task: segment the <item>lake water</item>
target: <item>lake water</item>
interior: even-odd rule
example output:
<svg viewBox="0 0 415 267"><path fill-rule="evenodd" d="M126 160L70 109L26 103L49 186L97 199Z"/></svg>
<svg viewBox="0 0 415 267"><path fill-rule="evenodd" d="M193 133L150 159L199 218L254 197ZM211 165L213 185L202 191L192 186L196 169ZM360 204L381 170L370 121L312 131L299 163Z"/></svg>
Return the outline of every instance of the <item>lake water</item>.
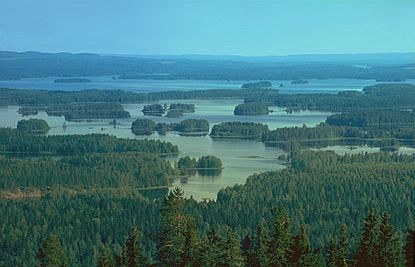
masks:
<svg viewBox="0 0 415 267"><path fill-rule="evenodd" d="M199 157L203 155L214 155L220 158L224 166L221 175L213 177L200 176L196 175L190 177L185 181L177 179L172 185L182 187L187 197L192 196L197 199L207 198L214 199L218 191L222 188L236 184L243 184L248 176L253 173L284 168L283 164L276 157L286 153L278 148L265 146L262 142L237 140L213 140L209 136L197 137L184 137L174 133L168 133L163 137L156 133L148 137L144 136L136 136L131 133L130 128L132 121L145 115L141 112L144 104L127 104L123 107L131 113L131 118L117 120L120 124L115 128L109 124L110 120L97 120L85 122L65 122L64 117L52 117L41 111L37 116L29 116L24 118L40 118L46 120L51 127L49 135L100 133L108 133L119 137L136 138L149 138L163 140L178 145L180 152L179 157L187 155L193 157ZM243 102L242 100L189 100L180 102L194 103L196 107L196 113L186 114L181 118L153 117L144 116L153 119L157 122L176 122L189 118L200 118L208 120L211 127L215 124L228 121L256 121L269 125L270 129L282 127L302 126L304 123L308 126L314 126L325 120L330 113L325 112L307 111L292 114L288 114L278 107L270 107L276 111L269 115L259 116L233 116L234 106ZM0 127L16 127L17 121L23 118L17 111L19 106L11 106L7 107L0 107ZM178 101L162 101L160 103L169 103ZM62 126L64 122L68 125L65 130Z"/></svg>
<svg viewBox="0 0 415 267"><path fill-rule="evenodd" d="M236 140L213 140L209 136L199 137L184 137L174 133L168 133L164 136L160 136L156 133L149 137L135 136L130 131L131 123L136 119L144 116L141 111L145 104L127 104L123 107L131 113L131 118L117 120L119 125L115 128L109 124L110 120L97 120L85 122L66 122L67 128L62 127L65 121L63 117L49 117L43 111L35 116L24 117L45 119L51 127L50 135L70 134L107 133L118 137L135 138L149 138L163 140L178 145L180 152L179 157L187 155L193 157L199 157L203 155L213 155L219 157L225 167L219 176L209 177L195 175L190 177L185 181L177 179L172 185L183 187L186 196L192 196L196 199L208 198L215 199L218 191L222 188L236 184L243 184L248 176L254 173L285 168L282 161L276 160L278 156L285 154L280 148L268 147L261 142ZM183 118L149 117L158 122L176 122L190 118L199 118L208 120L211 127L215 124L228 121L259 122L268 125L271 130L276 128L306 125L312 127L322 122L332 113L313 111L304 111L288 114L280 107L270 107L274 112L269 115L259 116L233 116L234 106L243 102L242 100L191 100L181 101L175 100L173 101L160 101L161 104L174 102L193 103L196 107L196 112L192 114L185 114ZM90 88L109 89L119 89L143 92L174 90L215 89L221 88L238 89L242 81L203 81L181 80L168 81L142 80L113 80L109 77L88 77L93 82L80 84L72 83L53 83L55 78L25 79L17 81L0 81L0 87L35 89L64 90L78 90ZM319 92L334 93L344 90L360 90L365 86L375 84L373 80L339 79L335 80L309 80L310 84L291 85L289 81L271 81L277 86L282 82L285 87L280 91L290 93ZM8 107L0 107L0 127L16 127L17 121L22 119L21 115L17 113L19 106L10 106ZM368 151L373 152L379 150L375 148L361 147L351 150L343 146L335 146L327 148L342 153ZM404 152L409 153L414 151L406 147Z"/></svg>
<svg viewBox="0 0 415 267"><path fill-rule="evenodd" d="M118 89L139 92L152 92L173 90L222 89L239 89L242 84L250 81L235 81L213 80L137 80L133 79L129 80L117 79L112 79L112 76L101 76L97 77L84 77L92 81L89 83L55 83L54 80L61 77L35 78L30 78L18 80L0 80L0 88L35 89L61 90L103 89L101 90ZM317 93L321 92L330 93L335 93L345 90L362 90L363 87L379 83L374 80L352 79L309 79L309 84L302 84L292 85L290 80L272 80L273 85L283 93ZM415 80L412 79L405 82L415 84ZM285 87L278 88L281 83Z"/></svg>

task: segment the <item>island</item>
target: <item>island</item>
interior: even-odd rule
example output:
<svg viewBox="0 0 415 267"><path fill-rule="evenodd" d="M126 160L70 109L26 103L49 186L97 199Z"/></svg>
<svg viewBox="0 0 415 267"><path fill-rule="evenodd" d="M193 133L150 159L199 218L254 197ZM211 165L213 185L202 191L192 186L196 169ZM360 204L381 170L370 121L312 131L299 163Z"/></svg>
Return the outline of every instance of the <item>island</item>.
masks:
<svg viewBox="0 0 415 267"><path fill-rule="evenodd" d="M213 138L218 138L239 139L258 140L262 140L263 134L270 132L268 126L260 123L248 122L225 122L215 125L212 129L210 135Z"/></svg>
<svg viewBox="0 0 415 267"><path fill-rule="evenodd" d="M175 110L180 110L184 113L194 113L195 111L195 105L193 104L186 104L180 103L176 103L174 104L170 104L169 109L170 111Z"/></svg>
<svg viewBox="0 0 415 267"><path fill-rule="evenodd" d="M237 105L234 110L234 115L266 115L270 112L268 107L267 104L263 103L255 102L251 102L253 103L245 103Z"/></svg>
<svg viewBox="0 0 415 267"><path fill-rule="evenodd" d="M57 83L87 83L91 82L91 80L84 78L58 78L60 79L55 79L54 82Z"/></svg>
<svg viewBox="0 0 415 267"><path fill-rule="evenodd" d="M17 130L21 132L24 132L32 134L46 134L50 129L49 125L48 124L45 120L39 119L30 119L26 120L22 120L18 121L17 126Z"/></svg>
<svg viewBox="0 0 415 267"><path fill-rule="evenodd" d="M294 80L290 83L294 85L299 84L308 84L309 82L310 81L299 79L295 79L297 80Z"/></svg>
<svg viewBox="0 0 415 267"><path fill-rule="evenodd" d="M206 155L208 156L203 156L197 159L187 156L183 157L178 160L178 168L182 175L193 175L197 172L199 175L216 176L220 174L222 169L222 164L221 160L217 157L210 155Z"/></svg>
<svg viewBox="0 0 415 267"><path fill-rule="evenodd" d="M144 107L142 111L144 115L149 116L162 116L165 114L165 110L163 106L159 104L152 104L144 106Z"/></svg>
<svg viewBox="0 0 415 267"><path fill-rule="evenodd" d="M241 88L244 89L261 89L272 88L272 83L268 81L258 81L260 82L248 83L242 84Z"/></svg>
<svg viewBox="0 0 415 267"><path fill-rule="evenodd" d="M188 136L203 136L208 134L209 130L209 123L207 120L203 119L188 119L180 122L181 123L176 123L172 124L172 130L177 131L181 134L179 135Z"/></svg>
<svg viewBox="0 0 415 267"><path fill-rule="evenodd" d="M156 128L156 124L153 120L144 118L145 119L138 119L133 122L131 126L131 130L133 134L138 135L149 135L153 134Z"/></svg>
<svg viewBox="0 0 415 267"><path fill-rule="evenodd" d="M122 105L117 103L100 103L93 102L89 103L77 103L65 104L53 105L46 108L46 113L50 116L64 116L66 120L78 120L101 119L128 118L130 117L129 112L125 111Z"/></svg>

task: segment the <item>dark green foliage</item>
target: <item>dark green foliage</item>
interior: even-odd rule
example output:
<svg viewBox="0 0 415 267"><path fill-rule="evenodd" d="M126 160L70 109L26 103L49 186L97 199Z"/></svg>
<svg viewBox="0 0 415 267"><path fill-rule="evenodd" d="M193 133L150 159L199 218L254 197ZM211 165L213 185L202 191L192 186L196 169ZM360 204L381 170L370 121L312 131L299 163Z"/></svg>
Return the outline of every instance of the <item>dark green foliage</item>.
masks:
<svg viewBox="0 0 415 267"><path fill-rule="evenodd" d="M174 125L173 128L174 130L179 132L183 134L202 133L207 134L209 131L209 123L207 120L203 119L186 119L188 120L184 120L179 123Z"/></svg>
<svg viewBox="0 0 415 267"><path fill-rule="evenodd" d="M413 126L415 123L415 113L411 111L405 110L393 110L384 109L380 110L363 110L332 115L328 117L326 121L328 125L339 126L351 126L355 127L376 128L389 128L404 127Z"/></svg>
<svg viewBox="0 0 415 267"><path fill-rule="evenodd" d="M234 110L234 115L267 115L269 112L268 106L266 104L257 102L254 102L250 103L246 103L237 105Z"/></svg>
<svg viewBox="0 0 415 267"><path fill-rule="evenodd" d="M149 119L136 119L136 120L132 122L131 129L132 133L136 135L149 135L153 134L156 128L156 124L153 120Z"/></svg>
<svg viewBox="0 0 415 267"><path fill-rule="evenodd" d="M415 264L415 230L409 230L408 233L406 242L405 247L405 252L406 266L409 267L414 266Z"/></svg>
<svg viewBox="0 0 415 267"><path fill-rule="evenodd" d="M133 227L128 238L123 247L122 256L122 262L125 267L136 267L145 266L146 264L146 260L144 256L143 255L143 249L140 242L140 236L138 231L136 227Z"/></svg>
<svg viewBox="0 0 415 267"><path fill-rule="evenodd" d="M0 128L0 151L19 153L36 154L44 153L54 155L77 155L86 153L127 152L142 152L166 155L176 155L178 152L178 147L170 143L156 140L141 140L121 138L104 134L71 135L51 136L37 136L9 128Z"/></svg>
<svg viewBox="0 0 415 267"><path fill-rule="evenodd" d="M22 120L18 121L17 126L17 130L23 132L31 134L43 134L47 133L50 129L50 128L46 121L41 119L29 119L27 120Z"/></svg>
<svg viewBox="0 0 415 267"><path fill-rule="evenodd" d="M100 249L99 253L97 265L97 267L115 267L114 255L112 254L111 250L104 246Z"/></svg>
<svg viewBox="0 0 415 267"><path fill-rule="evenodd" d="M281 107L285 107L295 109L301 109L322 110L336 112L354 111L358 110L375 109L409 109L415 107L415 103L413 99L415 96L415 85L409 84L379 84L377 85L365 87L362 92L353 92L347 91L336 94L280 94L274 98L273 104Z"/></svg>
<svg viewBox="0 0 415 267"><path fill-rule="evenodd" d="M171 104L170 103L169 110L171 111L176 110L180 110L184 113L194 113L195 111L195 106L196 105L192 104L175 103Z"/></svg>
<svg viewBox="0 0 415 267"><path fill-rule="evenodd" d="M59 186L70 187L122 187L127 186L139 188L161 186L169 186L169 177L174 171L169 163L152 154L142 153L105 153L83 154L76 156L65 157L59 160L47 158L39 159L20 160L9 158L0 158L0 188L5 189L13 189L17 187L33 187L43 189L47 187L55 187Z"/></svg>
<svg viewBox="0 0 415 267"><path fill-rule="evenodd" d="M39 267L67 267L67 259L65 254L62 248L59 240L57 236L53 235L49 235L42 243L37 256L40 263Z"/></svg>
<svg viewBox="0 0 415 267"><path fill-rule="evenodd" d="M247 122L227 122L214 125L211 131L210 136L214 138L228 138L245 139L262 140L264 134L269 132L268 126L259 123Z"/></svg>
<svg viewBox="0 0 415 267"><path fill-rule="evenodd" d="M218 169L222 168L222 164L220 159L214 156L208 155L209 156L204 156L200 157L197 161L196 167L200 169Z"/></svg>
<svg viewBox="0 0 415 267"><path fill-rule="evenodd" d="M95 103L73 103L52 105L46 108L46 113L50 116L64 116L66 120L76 120L99 119L125 118L129 118L130 116L129 112L125 111L122 105L115 103Z"/></svg>
<svg viewBox="0 0 415 267"><path fill-rule="evenodd" d="M176 188L164 199L160 214L161 225L159 233L157 237L157 259L161 266L185 266L192 263L196 254L188 250L189 248L196 249L195 231L193 223L191 222L191 218L183 213L183 206L184 204L183 193L180 189Z"/></svg>
<svg viewBox="0 0 415 267"><path fill-rule="evenodd" d="M151 116L160 116L164 115L165 111L164 107L162 105L158 104L150 104L152 105L148 105L144 106L143 110L142 111L144 115Z"/></svg>
<svg viewBox="0 0 415 267"><path fill-rule="evenodd" d="M259 89L268 88L272 88L272 83L268 81L260 81L258 82L252 83L248 83L242 84L241 88L244 89Z"/></svg>

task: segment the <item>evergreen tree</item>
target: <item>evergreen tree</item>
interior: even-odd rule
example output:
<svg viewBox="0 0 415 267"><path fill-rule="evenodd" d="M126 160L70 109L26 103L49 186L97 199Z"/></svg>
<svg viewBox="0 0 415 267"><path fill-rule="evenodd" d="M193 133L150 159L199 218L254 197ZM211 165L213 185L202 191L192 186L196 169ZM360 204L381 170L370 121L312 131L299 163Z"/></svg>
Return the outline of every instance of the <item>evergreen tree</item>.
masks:
<svg viewBox="0 0 415 267"><path fill-rule="evenodd" d="M337 255L336 260L337 266L341 267L345 267L348 266L347 262L347 258L349 251L347 237L347 233L346 226L344 223L341 228L340 236L337 251Z"/></svg>
<svg viewBox="0 0 415 267"><path fill-rule="evenodd" d="M405 247L406 265L408 267L415 266L415 230L409 230Z"/></svg>
<svg viewBox="0 0 415 267"><path fill-rule="evenodd" d="M251 267L258 266L259 264L257 261L257 260L254 249L254 242L248 234L242 241L241 248L242 254L244 261L245 266Z"/></svg>
<svg viewBox="0 0 415 267"><path fill-rule="evenodd" d="M399 242L398 238L395 233L393 227L389 222L390 218L389 214L386 212L384 212L381 218L379 229L379 245L378 249L379 257L383 266L399 266L401 261L402 249Z"/></svg>
<svg viewBox="0 0 415 267"><path fill-rule="evenodd" d="M113 255L111 251L106 247L102 247L100 250L97 265L97 267L114 267L115 265L115 263Z"/></svg>
<svg viewBox="0 0 415 267"><path fill-rule="evenodd" d="M224 238L220 245L220 249L221 255L218 260L219 260L219 266L236 267L242 266L243 262L243 259L240 252L240 248L238 240L235 237L233 233L230 229L228 229L225 240Z"/></svg>
<svg viewBox="0 0 415 267"><path fill-rule="evenodd" d="M189 217L183 214L183 202L184 204L183 192L181 189L177 188L172 191L169 194L163 201L163 205L160 211L161 217L161 226L157 241L157 258L159 261L161 266L184 266L190 262L189 255L186 250L189 245L189 241L193 239L191 232L195 230L189 230L189 227L195 228L189 221Z"/></svg>
<svg viewBox="0 0 415 267"><path fill-rule="evenodd" d="M335 242L331 237L328 243L327 250L327 266L330 267L336 267L337 265L337 261L336 263L337 257L337 247Z"/></svg>
<svg viewBox="0 0 415 267"><path fill-rule="evenodd" d="M260 223L257 229L254 250L254 261L253 259L254 266L266 266L268 261L267 254L267 244L269 241L269 237L264 233L263 229L263 225L264 224Z"/></svg>
<svg viewBox="0 0 415 267"><path fill-rule="evenodd" d="M197 264L194 265L197 266L209 267L218 266L219 261L222 253L221 251L222 247L221 245L223 241L222 240L221 236L217 234L217 233L214 229L210 229L207 234L203 239L201 243L199 254L196 260Z"/></svg>
<svg viewBox="0 0 415 267"><path fill-rule="evenodd" d="M67 265L67 259L65 254L62 248L59 240L57 236L53 235L50 235L43 241L37 255L40 262L40 267L66 267Z"/></svg>
<svg viewBox="0 0 415 267"><path fill-rule="evenodd" d="M302 259L312 252L311 249L311 245L307 235L306 227L305 225L301 225L299 231L295 237L294 235L291 251L291 257L290 259L291 263L295 265L295 266L299 266Z"/></svg>
<svg viewBox="0 0 415 267"><path fill-rule="evenodd" d="M271 233L267 248L268 266L288 266L290 261L291 250L292 242L292 237L290 232L291 226L290 220L286 211L280 208L276 210L275 220L274 218L271 228Z"/></svg>
<svg viewBox="0 0 415 267"><path fill-rule="evenodd" d="M143 255L142 248L141 244L139 240L139 233L136 227L133 227L127 240L123 247L123 252L122 257L123 265L127 267L133 267L144 266L146 261L144 256Z"/></svg>
<svg viewBox="0 0 415 267"><path fill-rule="evenodd" d="M363 267L377 266L380 264L380 260L376 251L378 242L378 227L377 223L376 214L372 209L364 221L364 225L362 233L358 246L357 252L355 256L355 265Z"/></svg>

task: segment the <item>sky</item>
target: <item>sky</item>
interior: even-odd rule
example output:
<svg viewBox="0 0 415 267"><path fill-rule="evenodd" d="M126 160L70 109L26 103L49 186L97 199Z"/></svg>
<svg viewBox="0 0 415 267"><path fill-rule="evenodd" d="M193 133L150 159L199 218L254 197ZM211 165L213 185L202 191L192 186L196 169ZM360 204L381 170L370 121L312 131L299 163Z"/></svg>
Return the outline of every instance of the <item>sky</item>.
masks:
<svg viewBox="0 0 415 267"><path fill-rule="evenodd" d="M415 52L415 0L244 0L0 0L0 50L20 51L71 52L87 52L113 54L158 55L191 54L265 56L270 55L347 53Z"/></svg>

